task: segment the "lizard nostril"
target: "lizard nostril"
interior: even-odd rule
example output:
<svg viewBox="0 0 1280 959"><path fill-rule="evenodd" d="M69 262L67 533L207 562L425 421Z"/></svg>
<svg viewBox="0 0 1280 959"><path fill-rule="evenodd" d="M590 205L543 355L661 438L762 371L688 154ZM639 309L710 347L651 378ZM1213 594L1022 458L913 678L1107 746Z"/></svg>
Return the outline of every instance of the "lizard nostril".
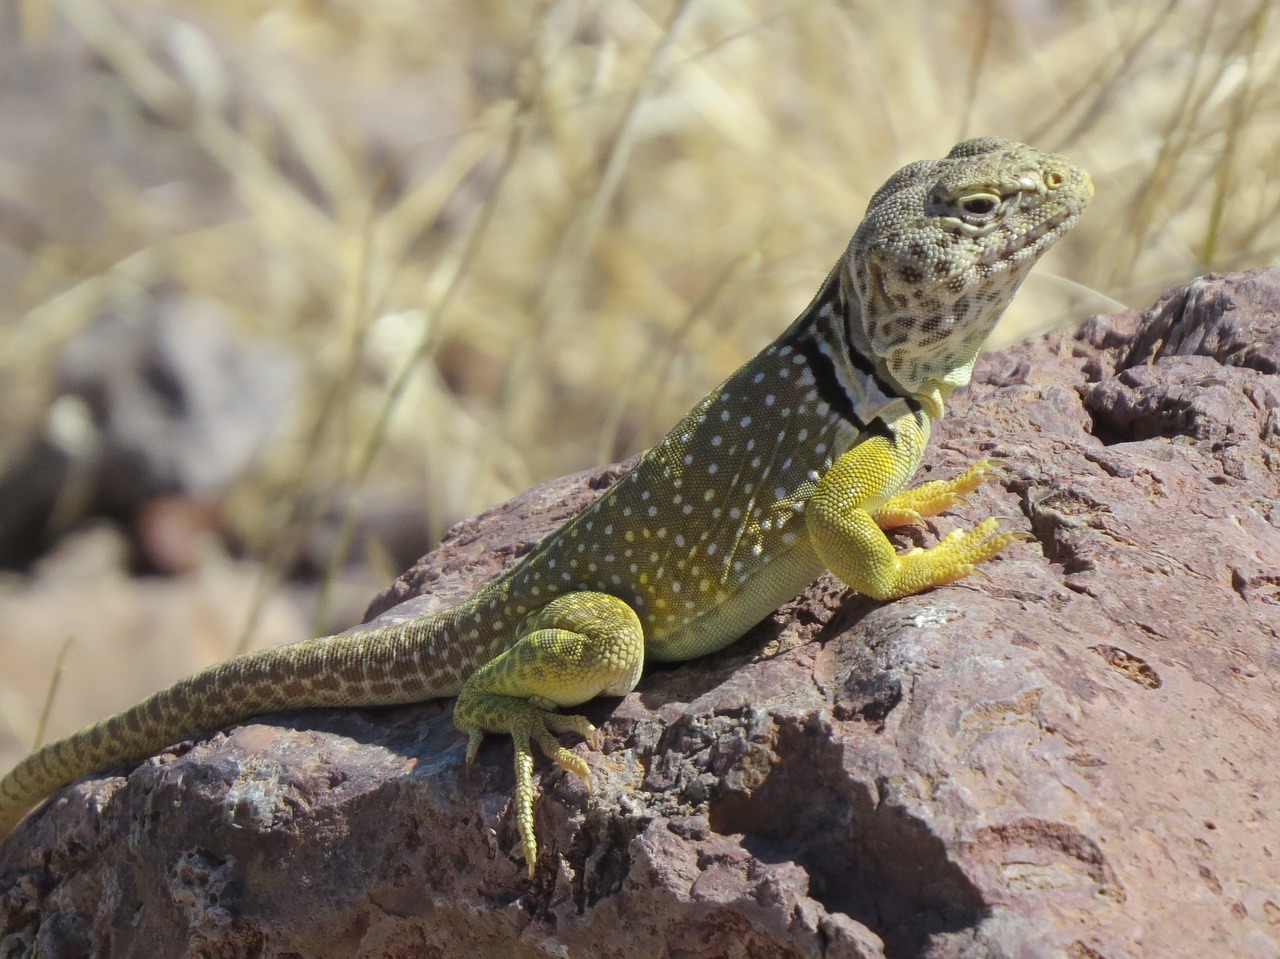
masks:
<svg viewBox="0 0 1280 959"><path fill-rule="evenodd" d="M1045 175L1044 182L1049 189L1056 189L1062 186L1065 181L1065 179L1061 173L1055 171L1051 171Z"/></svg>

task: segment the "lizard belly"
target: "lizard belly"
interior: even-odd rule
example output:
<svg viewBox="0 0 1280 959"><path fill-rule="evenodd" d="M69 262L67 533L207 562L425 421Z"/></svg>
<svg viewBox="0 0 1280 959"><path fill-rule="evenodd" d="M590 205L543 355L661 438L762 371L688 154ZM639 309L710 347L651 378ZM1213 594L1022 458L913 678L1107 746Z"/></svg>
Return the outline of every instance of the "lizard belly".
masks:
<svg viewBox="0 0 1280 959"><path fill-rule="evenodd" d="M678 612L690 614L688 620L681 616L673 623L640 614L645 633L645 657L651 661L683 661L711 653L730 645L747 631L797 595L824 571L824 567L805 538L784 553L775 554L770 561L744 580L732 591L706 590L700 607L696 593L687 601L674 597ZM683 605L690 602L696 604L692 609Z"/></svg>

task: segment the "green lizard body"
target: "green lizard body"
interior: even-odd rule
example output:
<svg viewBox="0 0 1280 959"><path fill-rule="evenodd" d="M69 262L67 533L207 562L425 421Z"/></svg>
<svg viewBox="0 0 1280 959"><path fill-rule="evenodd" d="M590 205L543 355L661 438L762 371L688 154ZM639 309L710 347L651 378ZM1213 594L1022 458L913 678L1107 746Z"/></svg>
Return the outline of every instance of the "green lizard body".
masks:
<svg viewBox="0 0 1280 959"><path fill-rule="evenodd" d="M713 391L606 493L502 576L453 609L399 624L252 653L193 675L120 714L36 751L0 782L0 837L36 803L76 777L151 754L186 735L224 726L264 712L307 707L389 704L458 695L454 721L469 737L468 760L486 733L511 734L516 748L515 812L530 873L535 863L531 740L560 765L590 780L585 762L555 740L560 733L592 734L587 720L554 711L605 694L621 695L636 687L645 660L685 660L725 647L828 569L857 591L886 600L957 580L1019 537L988 520L970 531L953 533L931 549L897 554L882 530L944 511L983 481L991 466L980 461L959 477L901 492L919 466L931 427L952 389L967 383L978 351L1035 260L1075 223L1093 193L1088 176L1065 159L999 138L960 143L944 160L915 163L896 174L873 197L865 219L813 302L780 337Z"/></svg>

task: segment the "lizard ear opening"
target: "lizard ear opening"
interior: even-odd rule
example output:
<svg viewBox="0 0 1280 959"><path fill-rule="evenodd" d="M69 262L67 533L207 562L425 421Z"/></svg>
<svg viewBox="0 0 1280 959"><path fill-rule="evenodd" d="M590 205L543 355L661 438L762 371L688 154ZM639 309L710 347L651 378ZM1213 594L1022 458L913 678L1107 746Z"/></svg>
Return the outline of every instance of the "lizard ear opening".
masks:
<svg viewBox="0 0 1280 959"><path fill-rule="evenodd" d="M855 338L851 338L851 342L864 343L874 356L879 356L883 345L881 341L888 318L895 316L895 308L889 292L884 265L877 258L873 252L867 252L851 261L854 285L859 293L858 309L847 318L850 325L856 324L860 335Z"/></svg>
<svg viewBox="0 0 1280 959"><path fill-rule="evenodd" d="M866 262L866 269L869 281L868 287L883 300L887 300L887 291L885 289L883 267L872 258L868 258Z"/></svg>

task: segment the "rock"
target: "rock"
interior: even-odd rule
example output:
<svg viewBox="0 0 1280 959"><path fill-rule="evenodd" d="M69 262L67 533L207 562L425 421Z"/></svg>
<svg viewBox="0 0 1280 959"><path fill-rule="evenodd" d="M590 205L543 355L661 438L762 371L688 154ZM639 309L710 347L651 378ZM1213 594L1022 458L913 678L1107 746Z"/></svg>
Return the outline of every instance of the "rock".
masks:
<svg viewBox="0 0 1280 959"><path fill-rule="evenodd" d="M199 535L216 521L208 504L244 474L284 421L297 375L296 361L283 350L238 338L226 313L213 302L171 291L156 291L100 313L64 349L58 364L57 398L52 406L45 435L34 439L0 480L0 566L26 566L70 523L98 514L127 520L134 529L145 561L155 570L182 571L194 568Z"/></svg>
<svg viewBox="0 0 1280 959"><path fill-rule="evenodd" d="M125 511L158 496L180 493L199 498L217 494L249 467L278 428L288 408L297 372L295 359L278 348L242 340L234 334L229 316L213 302L184 294L161 292L144 296L124 310L106 310L96 316L85 331L66 346L58 366L58 393L78 397L88 406L101 458L99 492L105 510Z"/></svg>
<svg viewBox="0 0 1280 959"><path fill-rule="evenodd" d="M1035 536L963 583L883 605L849 594L827 576L724 653L650 672L633 695L584 708L602 730L599 750L576 747L592 767L597 792L541 761L537 825L544 849L535 880L526 878L509 812L510 745L488 743L467 776L448 704L273 716L188 742L136 768L89 778L64 791L0 847L0 955L403 956L610 956L1070 957L1280 956L1280 830L1277 826L1280 642L1279 271L1205 278L1166 296L1151 312L1109 315L986 358L937 431L923 477L952 475L980 454L1003 459L1008 470L938 531L994 514ZM618 473L612 470L551 483L463 526L373 608L429 588L449 603L495 572ZM383 616L433 603L419 596Z"/></svg>

